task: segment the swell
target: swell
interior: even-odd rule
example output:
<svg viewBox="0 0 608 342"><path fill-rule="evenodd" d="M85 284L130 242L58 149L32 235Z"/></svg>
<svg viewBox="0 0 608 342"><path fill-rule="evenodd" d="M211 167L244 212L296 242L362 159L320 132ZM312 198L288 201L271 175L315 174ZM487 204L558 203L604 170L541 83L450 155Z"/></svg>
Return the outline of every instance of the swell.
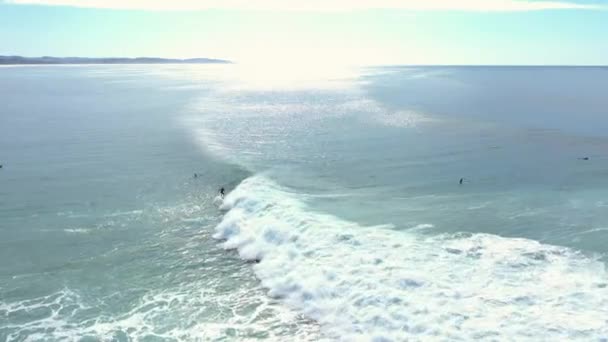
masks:
<svg viewBox="0 0 608 342"><path fill-rule="evenodd" d="M571 249L547 245L532 240L508 238L485 234L456 234L432 236L417 234L415 228L408 232L391 230L386 227L364 227L333 216L310 211L297 194L261 176L255 176L245 180L225 198L222 208L228 211L216 229L215 238L223 240L223 248L237 250L242 259L255 261L254 271L269 294L320 323L326 336L342 340L475 339L516 339L520 340L551 339L590 340L608 337L608 282L604 264Z"/></svg>

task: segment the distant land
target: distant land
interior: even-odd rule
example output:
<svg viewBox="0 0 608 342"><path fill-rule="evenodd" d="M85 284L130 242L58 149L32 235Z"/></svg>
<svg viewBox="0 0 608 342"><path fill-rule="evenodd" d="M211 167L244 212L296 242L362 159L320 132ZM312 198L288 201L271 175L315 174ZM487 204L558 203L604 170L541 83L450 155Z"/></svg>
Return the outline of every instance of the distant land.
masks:
<svg viewBox="0 0 608 342"><path fill-rule="evenodd" d="M8 56L0 56L0 65L27 65L50 64L229 64L233 62L227 60L204 58L178 59L170 59L150 57L126 58L97 58L75 57L48 57L50 56L36 57Z"/></svg>

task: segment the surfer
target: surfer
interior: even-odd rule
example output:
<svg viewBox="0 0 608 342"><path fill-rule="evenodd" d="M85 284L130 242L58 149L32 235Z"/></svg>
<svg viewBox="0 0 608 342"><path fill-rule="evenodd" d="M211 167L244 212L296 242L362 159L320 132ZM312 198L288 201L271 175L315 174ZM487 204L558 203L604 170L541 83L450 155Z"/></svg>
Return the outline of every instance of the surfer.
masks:
<svg viewBox="0 0 608 342"><path fill-rule="evenodd" d="M589 157L582 157L577 159L582 160L588 161L589 159Z"/></svg>
<svg viewBox="0 0 608 342"><path fill-rule="evenodd" d="M462 185L464 181L464 178L462 178L459 180L459 184Z"/></svg>
<svg viewBox="0 0 608 342"><path fill-rule="evenodd" d="M225 196L225 191L224 187L222 187L219 192L221 197L224 198Z"/></svg>

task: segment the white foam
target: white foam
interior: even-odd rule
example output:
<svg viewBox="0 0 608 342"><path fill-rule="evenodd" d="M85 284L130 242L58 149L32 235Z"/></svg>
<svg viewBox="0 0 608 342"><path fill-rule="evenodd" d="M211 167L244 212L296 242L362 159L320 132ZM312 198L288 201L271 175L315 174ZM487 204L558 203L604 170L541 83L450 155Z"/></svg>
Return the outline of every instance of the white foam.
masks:
<svg viewBox="0 0 608 342"><path fill-rule="evenodd" d="M197 341L220 340L230 336L240 336L244 339L252 339L256 336L267 336L272 340L280 340L283 335L289 336L289 340L318 340L318 327L303 319L296 313L276 303L265 295L260 289L241 287L229 292L215 291L213 287L196 282L164 291L145 294L131 309L125 312L108 313L100 310L99 303L103 303L103 299L97 298L92 306L86 305L83 298L69 288L50 295L8 304L0 301L0 317L5 317L6 321L0 320L0 337L5 335L8 341L64 341L92 340L109 341L124 340ZM13 322L13 317L21 317ZM91 312L97 313L91 317Z"/></svg>
<svg viewBox="0 0 608 342"><path fill-rule="evenodd" d="M421 230L430 229L436 227L432 224L419 224L411 228L409 229L411 230Z"/></svg>
<svg viewBox="0 0 608 342"><path fill-rule="evenodd" d="M224 247L237 250L243 259L260 261L253 268L271 296L282 300L320 323L326 336L343 340L474 340L478 339L551 340L596 340L608 337L608 280L604 265L569 249L544 245L532 240L505 238L486 234L423 236L411 232L359 226L328 215L311 212L291 194L265 178L255 177L246 180L226 197L224 207L230 210L216 229L215 238L225 239Z"/></svg>
<svg viewBox="0 0 608 342"><path fill-rule="evenodd" d="M600 232L604 232L604 231L608 232L608 227L601 227L597 228L594 228L580 232L580 234L586 234Z"/></svg>
<svg viewBox="0 0 608 342"><path fill-rule="evenodd" d="M221 195L217 195L213 200L213 204L214 204L220 208L223 203L223 197Z"/></svg>
<svg viewBox="0 0 608 342"><path fill-rule="evenodd" d="M80 234L85 234L90 233L91 230L86 228L67 228L63 230L63 231L67 233Z"/></svg>
<svg viewBox="0 0 608 342"><path fill-rule="evenodd" d="M112 217L131 216L137 216L142 214L143 212L143 210L132 210L130 211L119 211L112 213L106 215L106 217Z"/></svg>

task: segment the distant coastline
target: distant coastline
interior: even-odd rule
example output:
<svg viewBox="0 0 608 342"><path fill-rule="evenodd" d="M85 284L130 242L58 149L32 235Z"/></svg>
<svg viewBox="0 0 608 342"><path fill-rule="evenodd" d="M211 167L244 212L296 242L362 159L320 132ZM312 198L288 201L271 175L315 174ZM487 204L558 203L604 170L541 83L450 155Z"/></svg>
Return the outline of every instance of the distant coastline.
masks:
<svg viewBox="0 0 608 342"><path fill-rule="evenodd" d="M126 58L98 58L76 57L52 57L48 56L36 57L10 56L0 56L0 65L25 65L64 64L231 64L232 62L227 60L206 58L176 59L170 59L150 57Z"/></svg>

